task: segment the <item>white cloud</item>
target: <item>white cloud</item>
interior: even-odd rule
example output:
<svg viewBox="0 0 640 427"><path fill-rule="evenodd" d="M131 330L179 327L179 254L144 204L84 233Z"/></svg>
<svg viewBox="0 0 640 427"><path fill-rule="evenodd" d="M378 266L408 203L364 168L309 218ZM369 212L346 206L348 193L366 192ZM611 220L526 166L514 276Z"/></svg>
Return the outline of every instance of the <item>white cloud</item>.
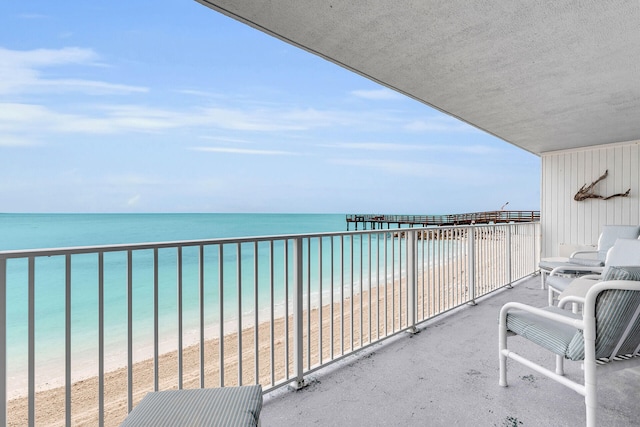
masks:
<svg viewBox="0 0 640 427"><path fill-rule="evenodd" d="M215 98L225 98L225 96L217 93L199 90L191 89L182 89L180 90L176 90L175 92L187 95L198 96L196 97Z"/></svg>
<svg viewBox="0 0 640 427"><path fill-rule="evenodd" d="M394 175L410 176L428 178L441 178L445 177L454 178L464 174L464 170L458 167L441 164L387 160L365 159L331 159L331 163L345 166L360 167L377 170Z"/></svg>
<svg viewBox="0 0 640 427"><path fill-rule="evenodd" d="M242 148L219 147L193 147L189 149L196 151L209 152L226 153L233 154L256 155L281 156L285 156L300 155L300 153L292 152L291 151L273 150L246 149Z"/></svg>
<svg viewBox="0 0 640 427"><path fill-rule="evenodd" d="M315 128L346 125L341 113L333 111L306 113L295 110L270 109L247 110L224 108L199 108L187 110L162 109L137 105L107 105L83 106L82 111L71 113L55 111L45 106L25 103L0 103L0 138L3 132L13 132L13 137L23 134L73 133L78 134L113 134L131 132L141 132L152 133L171 129L186 128L218 129L260 132L274 132L303 131Z"/></svg>
<svg viewBox="0 0 640 427"><path fill-rule="evenodd" d="M129 206L134 206L138 204L141 198L141 195L138 194L128 199L127 204Z"/></svg>
<svg viewBox="0 0 640 427"><path fill-rule="evenodd" d="M386 88L380 88L382 89L370 90L356 90L351 92L351 94L357 97L366 99L371 100L392 100L403 99L403 95Z"/></svg>
<svg viewBox="0 0 640 427"><path fill-rule="evenodd" d="M427 142L420 144L387 143L367 142L344 142L346 143L324 144L320 144L317 146L324 147L342 149L349 149L367 151L391 151L395 152L404 151L419 151L442 152L456 153L479 154L491 154L499 151L494 148L483 145L458 145L434 144Z"/></svg>
<svg viewBox="0 0 640 427"><path fill-rule="evenodd" d="M201 132L221 130L255 132L291 132L299 134L317 129L334 129L341 128L375 130L397 129L406 120L399 111L349 110L292 107L280 104L257 105L255 100L246 100L245 105L236 106L211 105L186 108L165 108L135 104L97 104L93 97L81 104L71 105L61 102L62 97L55 97L48 104L39 102L0 102L0 140L2 145L24 145L45 140L52 134L122 134L134 132L159 133L175 129L197 129ZM68 47L61 49L42 49L19 51L0 48L0 95L26 95L33 93L40 95L76 92L87 95L146 93L146 87L69 77L59 79L45 78L40 70L48 67L65 66L102 66L99 55L91 49ZM467 131L472 128L453 119L443 116L408 123L405 128L413 132L440 131ZM401 150L418 150L421 145L401 145L370 143L365 146L351 146L352 148L382 151ZM387 99L401 96L385 88L376 90L352 92L357 96L373 99ZM185 89L177 92L211 98L217 95L195 89ZM279 155L292 153L275 151Z"/></svg>
<svg viewBox="0 0 640 427"><path fill-rule="evenodd" d="M30 138L26 137L22 137L8 134L9 135L5 135L0 132L0 147L20 147L38 145L37 142Z"/></svg>
<svg viewBox="0 0 640 427"><path fill-rule="evenodd" d="M477 132L477 129L457 119L445 115L441 115L421 120L415 120L408 123L403 127L407 130L414 132L431 132L435 131L440 132Z"/></svg>
<svg viewBox="0 0 640 427"><path fill-rule="evenodd" d="M361 143L355 142L344 142L346 143L326 144L319 144L319 146L324 147L332 148L351 149L367 151L423 151L429 149L429 145L425 143L425 145L411 144L366 142Z"/></svg>
<svg viewBox="0 0 640 427"><path fill-rule="evenodd" d="M199 139L216 141L221 142L240 143L247 144L245 143L250 143L252 142L246 139L235 138L221 137L204 135L199 137Z"/></svg>
<svg viewBox="0 0 640 427"><path fill-rule="evenodd" d="M74 47L69 47L61 49L39 49L27 51L19 51L0 48L0 94L17 94L51 92L55 93L72 92L79 92L91 94L123 94L149 91L143 87L109 83L101 81L68 78L64 79L52 79L43 77L40 70L43 68L70 65L100 66L99 57L93 50Z"/></svg>
<svg viewBox="0 0 640 427"><path fill-rule="evenodd" d="M135 174L123 174L119 175L112 175L105 177L105 183L110 186L125 187L137 186L144 185L161 185L165 183L161 180L153 177L143 175Z"/></svg>

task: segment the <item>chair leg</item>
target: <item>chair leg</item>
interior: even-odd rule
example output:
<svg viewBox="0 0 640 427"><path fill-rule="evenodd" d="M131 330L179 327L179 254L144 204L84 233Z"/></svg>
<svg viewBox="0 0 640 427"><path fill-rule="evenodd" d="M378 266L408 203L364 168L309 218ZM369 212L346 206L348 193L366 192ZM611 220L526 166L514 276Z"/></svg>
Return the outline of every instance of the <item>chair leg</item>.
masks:
<svg viewBox="0 0 640 427"><path fill-rule="evenodd" d="M580 307L578 303L572 303L572 313L577 314L579 314L580 310L579 309Z"/></svg>
<svg viewBox="0 0 640 427"><path fill-rule="evenodd" d="M504 353L507 349L507 339L506 318L505 320L501 314L499 324L499 385L505 387L507 386L507 357Z"/></svg>
<svg viewBox="0 0 640 427"><path fill-rule="evenodd" d="M545 280L546 272L544 270L540 270L541 285L541 289L545 290Z"/></svg>
<svg viewBox="0 0 640 427"><path fill-rule="evenodd" d="M564 375L564 366L563 362L564 360L562 356L558 355L555 356L556 360L556 368L555 370L556 374L560 375Z"/></svg>
<svg viewBox="0 0 640 427"><path fill-rule="evenodd" d="M595 327L591 328L586 328L584 335L585 349L584 368L584 376L586 416L586 427L595 427L597 423L596 412L598 402L597 395L597 377L596 372L597 366L595 360L595 337L593 332ZM595 319L590 319L591 322L595 322Z"/></svg>

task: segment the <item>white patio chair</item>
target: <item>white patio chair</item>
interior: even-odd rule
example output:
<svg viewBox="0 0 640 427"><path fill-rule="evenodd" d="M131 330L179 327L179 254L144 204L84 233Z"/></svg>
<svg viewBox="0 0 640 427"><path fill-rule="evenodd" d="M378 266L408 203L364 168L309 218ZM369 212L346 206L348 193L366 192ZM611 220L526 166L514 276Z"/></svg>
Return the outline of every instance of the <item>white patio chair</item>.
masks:
<svg viewBox="0 0 640 427"><path fill-rule="evenodd" d="M627 239L637 239L640 235L640 226L634 225L604 225L598 240L597 250L586 251L586 250L573 252L568 258L559 258L543 259L539 262L539 266L541 275L541 286L544 290L546 279L546 274L548 274L557 268L563 267L562 274L573 276L577 276L592 273L596 269L604 266L607 252L613 245L618 238Z"/></svg>
<svg viewBox="0 0 640 427"><path fill-rule="evenodd" d="M553 305L555 295L560 294L567 289L574 280L578 280L585 286L596 283L598 281L605 280L609 269L613 266L640 266L640 240L635 238L629 239L622 239L618 238L607 253L603 267L572 266L568 265L556 267L550 272L546 282L548 290L548 304ZM577 279L572 276L567 276L563 273L577 271L582 272L586 276L581 276Z"/></svg>
<svg viewBox="0 0 640 427"><path fill-rule="evenodd" d="M585 397L587 427L596 426L597 396L597 374L640 364L640 281L615 280L600 282L590 288L585 298L569 297L561 299L560 307L550 306L542 309L515 302L505 304L501 309L499 323L499 359L500 371L499 384L507 387L507 358L510 358L572 389ZM508 349L507 344L508 333L521 336L556 354L556 368L555 372L538 364ZM563 358L583 362L584 370L584 383L576 382L563 376ZM574 302L583 304L583 317L563 309L562 305Z"/></svg>

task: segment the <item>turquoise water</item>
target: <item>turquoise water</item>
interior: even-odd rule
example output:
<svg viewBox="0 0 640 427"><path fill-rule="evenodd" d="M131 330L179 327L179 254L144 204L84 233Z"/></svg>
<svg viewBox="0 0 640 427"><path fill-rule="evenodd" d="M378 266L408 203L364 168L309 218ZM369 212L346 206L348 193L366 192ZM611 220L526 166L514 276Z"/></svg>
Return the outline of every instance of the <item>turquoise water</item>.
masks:
<svg viewBox="0 0 640 427"><path fill-rule="evenodd" d="M114 244L207 239L227 237L262 236L319 232L346 231L345 215L341 214L0 214L0 250L52 248Z"/></svg>
<svg viewBox="0 0 640 427"><path fill-rule="evenodd" d="M345 216L341 214L0 214L0 250L34 249L153 242L342 231L346 230ZM41 371L55 370L64 356L65 328L65 257L37 257L35 265L35 325L36 359ZM97 341L98 317L98 276L97 255L72 256L71 299L72 358L75 364L86 360L88 366L95 366ZM10 374L25 378L28 328L28 270L26 260L9 260L7 264L7 297L8 361ZM105 253L104 310L106 349L120 355L126 348L127 318L126 252ZM136 346L148 348L153 336L153 251L134 251L132 261L132 296L134 319L133 333ZM168 351L176 347L177 321L177 253L175 249L160 249L159 254L159 320L161 337L171 337L161 344L161 351ZM183 329L186 336L197 331L199 319L198 248L184 248L182 254L182 304L184 312ZM216 333L218 320L218 247L205 247L206 325ZM224 248L222 265L225 270L225 321L234 324L237 317L237 250L235 246ZM253 310L253 244L242 245L242 311L245 315ZM267 264L269 245L260 243L259 248L259 295L261 307L268 307L270 274ZM282 284L284 275L283 243L276 243L274 253L274 283ZM277 303L283 300L284 288L276 284L274 297ZM316 248L312 246L311 251L315 257Z"/></svg>

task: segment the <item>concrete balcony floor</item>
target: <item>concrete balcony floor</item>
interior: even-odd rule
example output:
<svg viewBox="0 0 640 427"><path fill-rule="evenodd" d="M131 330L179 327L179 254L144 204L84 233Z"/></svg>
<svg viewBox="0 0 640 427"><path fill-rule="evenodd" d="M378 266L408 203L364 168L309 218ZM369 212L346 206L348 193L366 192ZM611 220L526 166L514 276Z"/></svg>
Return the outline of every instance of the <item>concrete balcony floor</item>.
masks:
<svg viewBox="0 0 640 427"><path fill-rule="evenodd" d="M480 300L476 306L467 306L420 325L420 333L414 335L404 334L376 345L327 368L317 371L307 378L310 384L300 391L282 388L266 395L261 418L263 426L451 426L579 426L585 424L584 398L566 387L535 372L512 360L508 361L508 388L498 386L498 315L500 307L506 302L517 301L541 307L546 305L546 292L540 289L538 276L521 281L511 289L504 289ZM598 390L599 394L598 426L640 426L640 368L632 368L599 376ZM509 338L509 347L552 369L554 362L554 355L518 337ZM566 375L573 379L583 379L580 363L567 361Z"/></svg>

